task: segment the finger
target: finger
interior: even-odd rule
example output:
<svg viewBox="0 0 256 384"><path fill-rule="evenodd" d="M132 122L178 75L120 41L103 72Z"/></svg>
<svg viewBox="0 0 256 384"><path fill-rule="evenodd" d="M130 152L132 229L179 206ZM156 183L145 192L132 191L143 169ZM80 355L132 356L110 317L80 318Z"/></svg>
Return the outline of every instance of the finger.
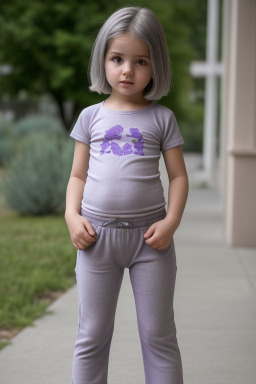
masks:
<svg viewBox="0 0 256 384"><path fill-rule="evenodd" d="M86 229L86 230L91 236L95 236L96 234L96 233L90 222L86 219L84 217L84 225Z"/></svg>
<svg viewBox="0 0 256 384"><path fill-rule="evenodd" d="M96 240L95 240L91 242L83 242L81 241L73 243L78 250L82 250L87 248L93 244Z"/></svg>
<svg viewBox="0 0 256 384"><path fill-rule="evenodd" d="M80 243L80 245L84 247L84 248L89 246L93 244L96 240L96 238L91 236L88 234L87 233L87 238L80 238L78 242Z"/></svg>
<svg viewBox="0 0 256 384"><path fill-rule="evenodd" d="M146 232L145 231L144 238L148 238L152 236L153 235L155 231L155 227L154 226L150 226Z"/></svg>
<svg viewBox="0 0 256 384"><path fill-rule="evenodd" d="M77 249L79 249L79 247L77 243L75 242L73 242L74 247Z"/></svg>
<svg viewBox="0 0 256 384"><path fill-rule="evenodd" d="M153 248L156 248L156 244L153 240L152 242L150 238L149 240L145 240L145 242Z"/></svg>
<svg viewBox="0 0 256 384"><path fill-rule="evenodd" d="M73 242L74 246L79 250L81 250L85 248L81 243L77 242Z"/></svg>
<svg viewBox="0 0 256 384"><path fill-rule="evenodd" d="M151 247L152 247L159 250L165 250L169 247L170 243L168 244L167 245L161 242L156 242L152 244Z"/></svg>
<svg viewBox="0 0 256 384"><path fill-rule="evenodd" d="M82 228L80 228L78 232L74 235L72 240L78 244L87 245L87 243L92 244L96 239L96 232L94 236L90 235L85 227Z"/></svg>
<svg viewBox="0 0 256 384"><path fill-rule="evenodd" d="M145 240L147 244L152 245L150 246L157 244L159 242L158 235L157 237L156 232L153 232L153 234Z"/></svg>
<svg viewBox="0 0 256 384"><path fill-rule="evenodd" d="M95 236L91 236L88 232L85 232L81 238L79 239L81 243L85 244L86 247L87 244L90 245L96 241L96 239L97 235L95 233Z"/></svg>
<svg viewBox="0 0 256 384"><path fill-rule="evenodd" d="M146 239L146 243L151 246L151 247L155 249L162 250L163 248L159 243L155 243L149 244L147 240Z"/></svg>
<svg viewBox="0 0 256 384"><path fill-rule="evenodd" d="M88 242L81 241L78 243L79 249L84 249L91 245L92 245L93 242L88 243Z"/></svg>

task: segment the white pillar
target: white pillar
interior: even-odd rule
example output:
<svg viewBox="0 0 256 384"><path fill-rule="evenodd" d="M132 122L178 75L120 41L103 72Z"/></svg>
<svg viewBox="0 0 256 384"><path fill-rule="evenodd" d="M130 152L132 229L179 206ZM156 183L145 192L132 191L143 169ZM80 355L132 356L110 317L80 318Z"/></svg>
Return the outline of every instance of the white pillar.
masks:
<svg viewBox="0 0 256 384"><path fill-rule="evenodd" d="M210 71L206 78L205 107L204 126L203 149L203 163L208 181L211 184L213 180L214 167L216 166L216 156L217 114L217 78L214 71ZM213 69L218 60L218 42L219 20L219 0L208 0L207 23L207 40L206 61Z"/></svg>
<svg viewBox="0 0 256 384"><path fill-rule="evenodd" d="M216 151L217 133L217 119L218 115L217 104L217 82L223 71L223 66L218 60L219 20L219 0L208 0L207 25L206 54L206 61L195 61L190 64L190 72L193 77L205 77L206 81L205 90L205 107L204 120L203 143L203 158L204 180L210 185L215 185L216 180L215 176L217 155Z"/></svg>

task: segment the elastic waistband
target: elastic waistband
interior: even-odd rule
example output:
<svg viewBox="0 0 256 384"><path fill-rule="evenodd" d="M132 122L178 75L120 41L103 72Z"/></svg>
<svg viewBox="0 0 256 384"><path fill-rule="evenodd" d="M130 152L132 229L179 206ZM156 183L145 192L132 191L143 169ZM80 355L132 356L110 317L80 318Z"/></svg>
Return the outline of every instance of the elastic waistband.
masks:
<svg viewBox="0 0 256 384"><path fill-rule="evenodd" d="M162 219L166 216L166 211L164 207L160 212L146 214L141 217L136 217L130 218L121 217L115 216L117 217L100 216L87 211L83 208L81 208L81 215L87 218L91 222L96 225L111 227L112 226L114 227L127 228L142 227L153 224L155 222Z"/></svg>

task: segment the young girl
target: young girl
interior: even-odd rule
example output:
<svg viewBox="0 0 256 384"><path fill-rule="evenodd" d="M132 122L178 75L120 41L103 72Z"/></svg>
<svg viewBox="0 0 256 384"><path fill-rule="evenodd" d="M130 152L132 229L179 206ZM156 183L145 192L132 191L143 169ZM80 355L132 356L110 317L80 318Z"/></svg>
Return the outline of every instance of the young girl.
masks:
<svg viewBox="0 0 256 384"><path fill-rule="evenodd" d="M73 243L77 250L76 272L79 300L79 323L73 363L73 384L106 384L110 348L114 325L116 307L125 267L128 268L135 300L144 367L146 384L183 384L181 357L176 337L173 306L173 299L177 266L173 236L180 223L188 193L188 180L181 147L183 141L173 111L155 102L169 92L171 78L169 57L163 30L159 20L150 9L135 7L126 7L118 10L108 18L100 30L93 47L90 65L91 90L110 95L106 100L83 109L71 133L71 137L76 140L72 170L67 189L65 217ZM161 151L163 155L169 179L169 193L167 210L158 167Z"/></svg>

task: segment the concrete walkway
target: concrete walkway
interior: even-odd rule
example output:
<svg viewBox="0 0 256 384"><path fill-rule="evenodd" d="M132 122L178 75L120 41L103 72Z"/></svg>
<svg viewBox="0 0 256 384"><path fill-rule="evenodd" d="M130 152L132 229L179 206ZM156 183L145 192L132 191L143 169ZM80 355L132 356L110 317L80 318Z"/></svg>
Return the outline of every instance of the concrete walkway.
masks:
<svg viewBox="0 0 256 384"><path fill-rule="evenodd" d="M198 178L196 173L198 158L186 156L186 160L191 183L191 188L187 205L182 224L175 236L178 269L177 274L175 300L175 314L178 339L183 360L184 384L255 384L256 372L256 249L228 248L223 241L220 194L217 189L204 189L196 188ZM33 327L26 328L12 340L12 344L0 352L0 384L71 384L72 359L78 316L76 287L74 287L49 307L49 313L35 322ZM135 306L127 269L126 270L119 298L109 364L109 384L144 384L143 365L136 319ZM163 182L166 188L166 175L163 170Z"/></svg>

